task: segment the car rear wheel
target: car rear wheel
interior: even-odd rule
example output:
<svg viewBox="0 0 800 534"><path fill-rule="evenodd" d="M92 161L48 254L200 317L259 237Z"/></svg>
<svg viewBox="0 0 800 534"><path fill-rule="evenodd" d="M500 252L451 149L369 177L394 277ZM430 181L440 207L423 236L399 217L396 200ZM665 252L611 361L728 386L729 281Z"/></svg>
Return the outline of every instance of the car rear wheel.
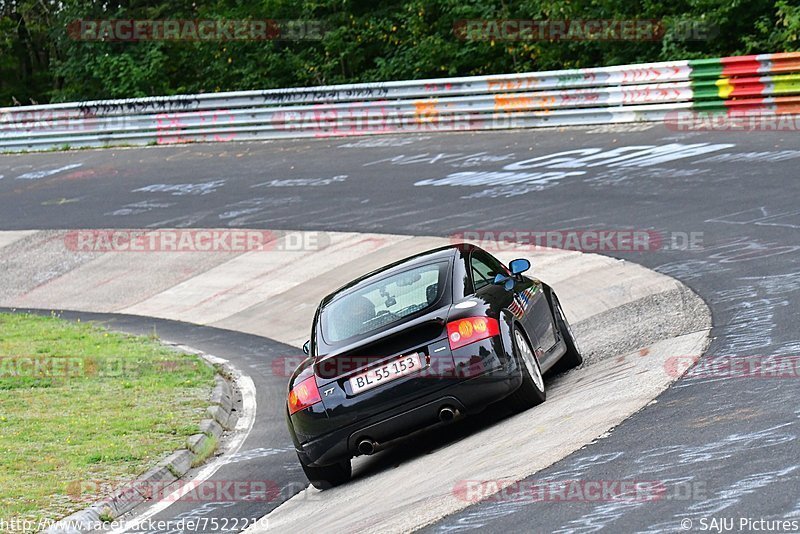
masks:
<svg viewBox="0 0 800 534"><path fill-rule="evenodd" d="M553 313L556 324L565 343L567 349L565 353L556 364L556 372L562 372L580 366L583 362L582 355L571 328L565 316L559 301L554 293L552 297Z"/></svg>
<svg viewBox="0 0 800 534"><path fill-rule="evenodd" d="M318 489L325 490L346 483L351 479L352 471L350 460L345 460L333 465L317 467L305 465L301 458L300 462L303 470L312 485Z"/></svg>
<svg viewBox="0 0 800 534"><path fill-rule="evenodd" d="M537 359L528 341L518 326L513 332L514 350L520 363L520 371L522 375L522 383L518 389L507 398L507 404L513 411L518 412L524 411L545 401L546 395L543 376Z"/></svg>

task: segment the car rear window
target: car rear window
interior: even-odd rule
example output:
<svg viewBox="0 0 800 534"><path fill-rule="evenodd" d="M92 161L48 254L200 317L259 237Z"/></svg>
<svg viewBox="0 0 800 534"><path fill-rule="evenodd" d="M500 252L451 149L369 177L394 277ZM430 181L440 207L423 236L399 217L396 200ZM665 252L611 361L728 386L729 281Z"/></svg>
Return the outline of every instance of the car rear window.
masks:
<svg viewBox="0 0 800 534"><path fill-rule="evenodd" d="M365 336L431 307L442 296L449 262L437 262L414 268L383 278L335 299L323 309L320 318L324 341L329 344L338 343L348 339Z"/></svg>

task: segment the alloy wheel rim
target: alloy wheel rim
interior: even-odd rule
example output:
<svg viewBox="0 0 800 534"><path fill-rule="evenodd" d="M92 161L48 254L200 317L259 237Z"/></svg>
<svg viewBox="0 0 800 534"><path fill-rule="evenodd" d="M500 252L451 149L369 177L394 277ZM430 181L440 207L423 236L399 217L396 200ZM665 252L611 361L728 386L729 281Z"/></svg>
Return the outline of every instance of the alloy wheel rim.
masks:
<svg viewBox="0 0 800 534"><path fill-rule="evenodd" d="M518 347L520 351L525 366L535 385L539 391L544 391L544 384L542 374L534 354L531 350L529 345L520 332L516 329L515 334Z"/></svg>

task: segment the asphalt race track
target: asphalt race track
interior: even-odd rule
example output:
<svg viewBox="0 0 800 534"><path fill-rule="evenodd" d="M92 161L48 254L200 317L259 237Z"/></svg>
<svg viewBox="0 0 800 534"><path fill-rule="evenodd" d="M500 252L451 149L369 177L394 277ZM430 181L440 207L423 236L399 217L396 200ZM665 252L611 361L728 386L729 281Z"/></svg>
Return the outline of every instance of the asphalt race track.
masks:
<svg viewBox="0 0 800 534"><path fill-rule="evenodd" d="M585 365L549 380L550 401L532 411L505 418L502 409L488 410L489 424L463 435L463 427L442 429L448 445L413 455L415 439L391 450L403 452L402 461L392 460L392 452L354 460L354 480L332 492L305 491L265 517L270 530L351 531L366 523L375 531L405 532L426 526L469 505L454 489L471 480L524 479L597 439L648 404L674 382L689 363L702 355L709 341L711 312L699 297L676 279L624 260L596 254L550 248L531 250L514 243L509 250L495 252L505 263L524 255L536 264L536 274L555 288L580 341ZM211 247L198 243L200 250L177 252L165 240L145 253L96 251L94 236L107 235L108 231L30 230L0 232L0 259L6 274L0 281L0 304L21 309L62 309L156 317L269 337L295 348L299 356L313 318L315 302L354 277L412 253L451 243L450 238L382 234L302 231L246 230L247 234L269 244L248 252L224 250L224 240ZM188 479L181 480L180 490L199 483L202 491L160 499L145 511L135 510L129 522L159 516L155 521L171 521L171 525L146 524L145 530L197 530L179 523L196 519L178 512L185 501L193 502L191 513L213 513L216 520L232 518L232 531L245 513L253 513L252 500L266 497L266 486L284 487L256 464L246 474L219 468L226 458L250 453L245 444L257 416L259 431L274 437L287 435L284 422L273 416L282 410L282 402L258 407L255 389L276 391L274 381L263 381L263 371L287 378L301 357L266 354L256 359L262 370L251 377L253 361L232 357L242 402L233 430L225 436L224 458L205 465ZM161 230L147 234L155 238L225 235L226 229ZM364 517L363 503L384 492L393 494L391 501L370 507L369 518ZM114 230L117 242L124 245L125 230ZM126 497L121 500L122 508L139 503ZM237 495L223 491L236 482ZM220 530L212 523L202 531ZM493 241L483 245L506 249ZM258 417L266 409L273 417Z"/></svg>
<svg viewBox="0 0 800 534"><path fill-rule="evenodd" d="M702 361L738 361L800 355L797 319L800 314L800 188L797 167L800 162L800 140L795 132L751 133L676 132L659 125L465 134L435 134L327 140L11 155L0 157L0 230L95 228L216 227L327 230L449 236L463 232L585 230L649 230L665 237L660 245L641 252L590 250L632 261L681 280L707 301L713 313L712 343ZM680 490L657 500L533 502L529 500L479 503L428 527L432 531L479 529L492 531L591 532L606 526L611 532L676 532L687 526L699 532L703 518L800 519L800 376L727 376L724 370L685 376L653 403L624 422L607 436L534 475L531 480L656 480ZM262 338L212 329L172 324L174 336L161 335L253 367L252 376L259 379L259 414L283 402L284 382L259 373L257 356L291 349ZM303 478L284 436L258 435L258 423L250 437L250 449L263 449L264 454L224 468L245 470L252 465L298 491ZM463 426L456 436L434 436L410 454L423 454L488 423L479 419ZM254 504L262 516L290 494L272 502ZM183 503L169 517L197 510ZM129 329L147 321L130 319ZM402 453L389 458L402 463Z"/></svg>

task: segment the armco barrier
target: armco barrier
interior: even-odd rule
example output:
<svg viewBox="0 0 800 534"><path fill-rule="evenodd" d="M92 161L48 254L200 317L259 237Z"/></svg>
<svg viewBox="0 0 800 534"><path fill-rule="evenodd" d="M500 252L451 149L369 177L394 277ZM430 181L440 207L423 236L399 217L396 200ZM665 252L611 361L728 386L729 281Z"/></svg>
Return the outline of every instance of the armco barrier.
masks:
<svg viewBox="0 0 800 534"><path fill-rule="evenodd" d="M361 84L72 103L4 108L0 108L0 151L45 150L63 148L234 141L310 137L327 137L402 132L481 130L666 120L673 114L689 111L734 113L739 111L771 114L800 113L800 52L686 61L680 61L534 73Z"/></svg>

